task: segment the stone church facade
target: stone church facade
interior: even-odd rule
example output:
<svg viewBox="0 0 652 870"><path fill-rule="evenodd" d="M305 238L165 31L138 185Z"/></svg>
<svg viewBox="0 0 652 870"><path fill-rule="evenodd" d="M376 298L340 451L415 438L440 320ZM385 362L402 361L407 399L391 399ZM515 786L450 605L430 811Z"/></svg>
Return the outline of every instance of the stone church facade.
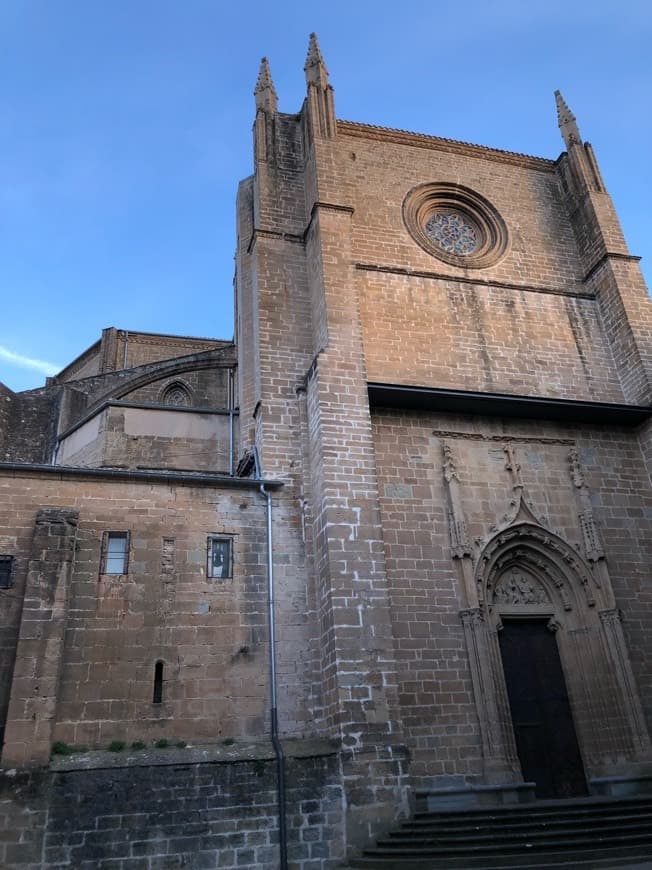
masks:
<svg viewBox="0 0 652 870"><path fill-rule="evenodd" d="M0 669L0 722L3 726L1 824L19 835L0 844L4 867L276 867L285 860L305 870L336 867L412 811L417 797L429 806L466 806L650 790L652 775L649 729L652 714L651 467L652 306L635 257L630 255L594 155L559 93L557 115L566 149L556 161L337 119L326 66L313 35L306 63L307 98L299 114L281 113L266 59L255 90L254 171L237 192L236 342L131 333L114 329L38 391L0 394ZM65 821L71 802L82 809L76 826Z"/></svg>

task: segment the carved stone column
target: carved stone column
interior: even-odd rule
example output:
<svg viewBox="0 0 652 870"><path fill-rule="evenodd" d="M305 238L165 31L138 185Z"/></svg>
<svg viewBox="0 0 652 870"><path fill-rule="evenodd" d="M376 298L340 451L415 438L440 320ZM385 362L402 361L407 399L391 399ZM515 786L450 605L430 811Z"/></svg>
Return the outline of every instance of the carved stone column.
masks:
<svg viewBox="0 0 652 870"><path fill-rule="evenodd" d="M513 738L509 708L504 681L496 678L502 668L497 631L488 625L480 608L460 611L468 653L475 701L480 728L484 776L487 783L512 783L521 781L520 767Z"/></svg>
<svg viewBox="0 0 652 870"><path fill-rule="evenodd" d="M623 633L620 610L614 609L600 611L600 617L608 656L610 658L619 695L621 713L628 727L630 734L632 748L635 758L650 760L650 739Z"/></svg>
<svg viewBox="0 0 652 870"><path fill-rule="evenodd" d="M585 480L579 459L577 448L573 447L569 452L570 477L575 488L580 511L578 515L586 558L592 567L604 609L599 611L603 643L611 678L609 687L614 695L616 718L620 720L622 726L616 729L616 739L610 753L615 756L627 755L639 759L649 759L651 750L650 739L623 632L620 611L616 608L615 598L603 547L593 513L590 492Z"/></svg>
<svg viewBox="0 0 652 870"><path fill-rule="evenodd" d="M580 462L577 447L570 448L568 459L570 467L570 474L576 493L579 509L578 518L582 535L583 548L587 560L593 568L595 582L601 590L601 596L605 607L610 609L615 607L615 601L607 566L603 547L593 513L589 488L586 484Z"/></svg>
<svg viewBox="0 0 652 870"><path fill-rule="evenodd" d="M500 677L502 668L496 630L489 626L479 605L477 589L474 579L473 550L468 535L455 459L450 444L443 442L444 465L443 470L449 504L449 525L452 557L456 566L466 606L460 613L468 653L475 703L480 729L484 777L487 783L510 783L521 780L520 767L517 757L510 722L509 709L504 683Z"/></svg>

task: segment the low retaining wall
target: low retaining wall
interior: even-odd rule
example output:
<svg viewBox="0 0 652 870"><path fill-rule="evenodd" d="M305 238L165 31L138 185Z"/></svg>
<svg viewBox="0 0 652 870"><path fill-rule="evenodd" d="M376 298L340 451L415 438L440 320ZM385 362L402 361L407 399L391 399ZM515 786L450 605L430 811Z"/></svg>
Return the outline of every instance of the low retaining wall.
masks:
<svg viewBox="0 0 652 870"><path fill-rule="evenodd" d="M278 868L278 822L275 760L268 753L232 751L217 759L211 751L169 749L115 758L109 753L93 753L75 760L56 760L48 771L3 771L0 776L0 867L30 870L74 867L80 870L159 870L170 868L238 868L256 870ZM329 870L341 865L344 856L343 807L338 755L333 749L313 744L286 758L288 854L292 870Z"/></svg>

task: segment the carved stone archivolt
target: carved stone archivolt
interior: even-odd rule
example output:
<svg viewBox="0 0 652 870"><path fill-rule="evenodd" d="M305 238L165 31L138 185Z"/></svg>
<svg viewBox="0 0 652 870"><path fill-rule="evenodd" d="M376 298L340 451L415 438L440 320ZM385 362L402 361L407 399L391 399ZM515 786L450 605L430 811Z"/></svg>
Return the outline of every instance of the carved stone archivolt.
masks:
<svg viewBox="0 0 652 870"><path fill-rule="evenodd" d="M556 594L564 610L571 611L577 604L577 598L580 591L583 602L590 607L595 607L597 586L589 567L569 545L554 533L530 522L519 522L495 535L484 548L477 562L475 579L478 591L478 599L491 610L494 605L494 599L497 582L508 568L515 566L529 570L543 585L552 601Z"/></svg>

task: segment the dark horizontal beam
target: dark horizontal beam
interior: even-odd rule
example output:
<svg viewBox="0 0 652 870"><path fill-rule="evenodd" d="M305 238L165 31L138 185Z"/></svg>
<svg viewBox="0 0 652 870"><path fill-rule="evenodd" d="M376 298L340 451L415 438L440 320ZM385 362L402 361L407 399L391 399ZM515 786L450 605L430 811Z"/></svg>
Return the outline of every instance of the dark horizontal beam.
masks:
<svg viewBox="0 0 652 870"><path fill-rule="evenodd" d="M389 408L468 414L476 415L562 421L574 423L609 424L627 427L636 427L652 416L652 406L645 406L514 395L497 393L486 393L391 384L368 383L370 405L375 408L383 407Z"/></svg>
<svg viewBox="0 0 652 870"><path fill-rule="evenodd" d="M275 490L283 487L283 480L244 478L232 476L199 472L184 472L169 470L128 469L49 465L34 463L0 462L0 475L5 473L14 477L19 477L24 474L42 474L61 479L73 477L107 480L140 481L148 483L166 483L219 488L254 488L259 489L263 483L266 489Z"/></svg>

